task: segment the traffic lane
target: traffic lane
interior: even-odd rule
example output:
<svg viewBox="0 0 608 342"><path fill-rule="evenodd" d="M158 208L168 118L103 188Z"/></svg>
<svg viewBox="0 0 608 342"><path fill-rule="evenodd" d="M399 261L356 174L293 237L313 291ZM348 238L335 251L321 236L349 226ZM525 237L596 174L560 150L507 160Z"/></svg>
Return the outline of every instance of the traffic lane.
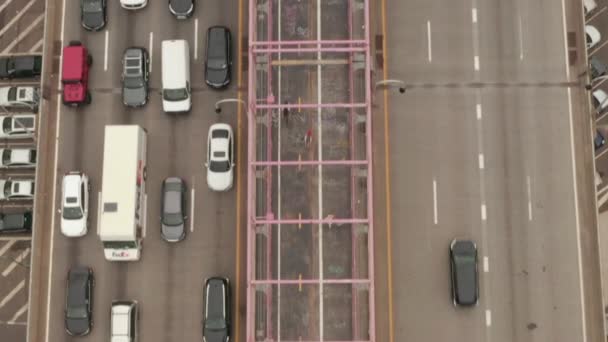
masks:
<svg viewBox="0 0 608 342"><path fill-rule="evenodd" d="M572 207L572 188L564 185L571 178L568 157L569 141L566 105L558 101L550 102L547 98L565 98L564 89L543 90L511 89L486 90L483 94L483 109L484 145L487 149L488 226L492 228L489 237L491 267L489 274L493 306L493 320L492 339L508 341L526 339L531 330L549 340L561 341L579 339L581 328L580 320L572 320L573 308L580 310L580 294L578 290L578 271L576 249L576 233ZM547 123L547 115L554 117L551 123Z"/></svg>
<svg viewBox="0 0 608 342"><path fill-rule="evenodd" d="M432 47L430 63L424 64L428 67L426 79L428 83L430 75L433 82L461 82L473 80L475 62L474 57L475 47L474 42L475 38L472 27L472 19L471 0L459 0L446 2L434 7L431 14L428 18L431 32L428 40Z"/></svg>
<svg viewBox="0 0 608 342"><path fill-rule="evenodd" d="M478 241L479 203L474 160L477 156L471 149L471 132L473 120L463 117L472 110L468 96L456 101L464 92L441 89L427 90L413 89L404 96L391 97L390 108L408 108L407 112L391 116L391 146L400 146L391 150L391 188L408 190L392 192L392 206L399 209L393 213L394 230L391 242L394 246L393 255L394 281L394 298L395 340L403 340L407 336L418 340L447 339L462 335L473 336L473 340L483 340L483 318L481 309L462 310L453 306L450 296L449 265L449 244L453 238L471 238ZM437 321L441 323L442 329L436 329ZM433 184L436 180L436 192Z"/></svg>

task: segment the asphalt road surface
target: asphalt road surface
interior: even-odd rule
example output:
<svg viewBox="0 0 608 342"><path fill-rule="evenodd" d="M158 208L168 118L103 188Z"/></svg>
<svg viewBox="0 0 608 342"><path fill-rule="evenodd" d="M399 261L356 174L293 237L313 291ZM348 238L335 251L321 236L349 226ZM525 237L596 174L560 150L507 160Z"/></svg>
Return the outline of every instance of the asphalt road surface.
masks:
<svg viewBox="0 0 608 342"><path fill-rule="evenodd" d="M377 8L377 33L381 35L382 21L386 20L388 75L379 70L375 78L403 79L407 86L406 94L388 94L390 182L390 196L383 200L390 204L391 229L387 244L379 241L380 246L392 245L392 253L378 259L392 262L392 267L380 267L376 278L378 295L378 339L390 341L585 341L599 341L603 333L597 242L593 202L581 203L581 194L589 189L588 198L593 199L590 128L584 106L587 95L576 81L585 59L582 44L580 2L566 1L565 14L560 3L517 1L510 2L465 0L436 2L386 0L386 16ZM448 246L454 238L475 240L479 250L480 304L472 308L454 308L450 296ZM569 47L574 52L568 61L565 49L565 31L577 35L578 41ZM376 95L379 115L385 110L383 91ZM393 304L391 313L380 312L389 303ZM385 285L390 271L392 276L389 286Z"/></svg>
<svg viewBox="0 0 608 342"><path fill-rule="evenodd" d="M130 12L122 9L117 1L108 1L108 26L100 32L87 32L80 25L79 5L68 1L62 23L62 7L56 6L55 27L64 26L63 43L78 40L88 47L94 59L90 75L92 104L76 109L56 105L56 94L52 95L48 110L60 112L49 116L59 127L55 208L59 207L61 177L66 172L77 170L87 173L91 180L91 191L89 232L84 238L68 239L60 234L59 213L54 213L54 225L46 224L46 234L52 241L51 259L44 261L46 269L51 264L49 313L33 317L36 331L30 338L46 338L50 341L76 341L65 332L63 314L67 271L75 265L87 265L94 270L96 281L94 292L94 326L87 341L106 341L111 327L109 319L111 301L118 299L138 300L140 307L139 339L149 341L202 340L202 295L204 278L217 275L235 279L235 259L236 191L213 193L206 185L204 166L207 130L215 122L228 122L236 129L236 106L223 108L222 117L214 113L213 103L223 98L236 96L236 85L220 92L209 90L203 81L203 65L205 32L210 25L225 25L231 29L236 40L238 21L236 2L199 3L192 18L179 22L169 12L166 1L150 1L146 9ZM97 231L98 195L101 189L104 126L110 124L138 124L148 130L148 152L146 222L141 260L133 263L113 263L105 260ZM193 98L192 111L188 114L168 115L162 112L160 91L161 83L161 41L168 39L187 39L190 45ZM123 107L120 92L122 51L131 46L147 47L151 55L151 97L145 108L133 110ZM185 240L175 244L167 243L160 238L160 191L162 179L170 176L182 177L188 186L188 232ZM56 56L49 83L56 88L58 64ZM61 29L50 39L61 39ZM47 307L46 299L42 295L41 308ZM46 290L42 286L34 291Z"/></svg>

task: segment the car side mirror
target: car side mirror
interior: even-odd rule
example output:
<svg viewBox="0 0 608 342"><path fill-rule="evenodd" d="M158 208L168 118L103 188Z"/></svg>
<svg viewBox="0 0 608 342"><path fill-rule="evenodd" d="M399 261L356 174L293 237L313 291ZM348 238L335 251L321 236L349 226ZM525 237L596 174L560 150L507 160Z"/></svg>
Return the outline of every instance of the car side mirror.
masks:
<svg viewBox="0 0 608 342"><path fill-rule="evenodd" d="M208 163L206 162L205 161L204 165L207 169L208 166Z"/></svg>
<svg viewBox="0 0 608 342"><path fill-rule="evenodd" d="M235 165L235 163L232 163L232 167L236 166Z"/></svg>

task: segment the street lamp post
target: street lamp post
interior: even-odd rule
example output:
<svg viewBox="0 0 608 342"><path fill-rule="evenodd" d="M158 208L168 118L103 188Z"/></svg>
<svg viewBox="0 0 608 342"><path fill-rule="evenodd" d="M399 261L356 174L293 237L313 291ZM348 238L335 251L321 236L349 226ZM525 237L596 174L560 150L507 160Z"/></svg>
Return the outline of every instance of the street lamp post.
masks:
<svg viewBox="0 0 608 342"><path fill-rule="evenodd" d="M221 113L221 109L220 105L224 104L225 103L232 103L237 102L235 103L240 103L246 107L247 107L247 103L243 100L235 98L226 98L228 99L223 99L215 103L215 111L217 114Z"/></svg>
<svg viewBox="0 0 608 342"><path fill-rule="evenodd" d="M392 79L385 79L387 80L383 80L376 82L375 87L376 88L383 86L389 87L394 86L398 86L399 92L403 94L406 90L406 86L404 81L400 80Z"/></svg>

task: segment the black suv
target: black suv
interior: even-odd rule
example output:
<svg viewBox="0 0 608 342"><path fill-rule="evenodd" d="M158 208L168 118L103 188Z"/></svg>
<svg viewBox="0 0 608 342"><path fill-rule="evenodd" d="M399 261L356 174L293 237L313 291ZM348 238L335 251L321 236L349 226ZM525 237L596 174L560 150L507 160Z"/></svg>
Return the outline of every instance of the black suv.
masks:
<svg viewBox="0 0 608 342"><path fill-rule="evenodd" d="M123 87L122 91L123 103L125 106L132 107L137 107L144 106L147 102L148 98L149 58L146 49L138 47L132 47L125 50L122 63L123 65L122 81Z"/></svg>
<svg viewBox="0 0 608 342"><path fill-rule="evenodd" d="M82 266L77 266L70 269L68 274L66 296L65 324L66 330L70 335L77 336L87 335L90 331L92 324L92 295L94 283L93 272L90 268Z"/></svg>
<svg viewBox="0 0 608 342"><path fill-rule="evenodd" d="M42 56L9 56L0 58L0 79L27 78L39 77L41 73L42 63Z"/></svg>
<svg viewBox="0 0 608 342"><path fill-rule="evenodd" d="M104 28L106 24L107 19L106 6L106 0L81 0L81 23L83 27L87 30L92 31L98 31Z"/></svg>
<svg viewBox="0 0 608 342"><path fill-rule="evenodd" d="M18 213L4 214L0 214L0 234L11 233L20 233L29 232L32 227L32 212L28 212Z"/></svg>
<svg viewBox="0 0 608 342"><path fill-rule="evenodd" d="M478 304L478 284L477 249L475 243L469 240L453 240L450 245L450 261L452 296L454 305L470 306Z"/></svg>
<svg viewBox="0 0 608 342"><path fill-rule="evenodd" d="M204 296L205 300L203 328L203 337L205 342L227 342L230 337L231 314L230 313L231 304L230 299L230 288L228 279L219 277L212 277L207 280L205 284L205 292Z"/></svg>
<svg viewBox="0 0 608 342"><path fill-rule="evenodd" d="M231 34L228 28L221 26L213 26L208 29L207 34L205 65L205 81L210 87L218 89L226 86L230 83L231 79L232 54L231 47Z"/></svg>

